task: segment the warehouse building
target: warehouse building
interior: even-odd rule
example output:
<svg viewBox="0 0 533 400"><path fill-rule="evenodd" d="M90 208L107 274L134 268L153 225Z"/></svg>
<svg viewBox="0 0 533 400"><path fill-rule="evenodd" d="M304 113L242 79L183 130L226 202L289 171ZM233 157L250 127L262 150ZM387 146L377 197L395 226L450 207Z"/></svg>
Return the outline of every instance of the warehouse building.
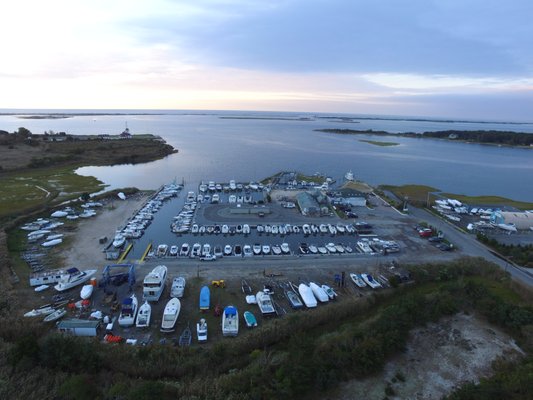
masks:
<svg viewBox="0 0 533 400"><path fill-rule="evenodd" d="M516 212L494 211L491 216L490 221L495 224L511 224L515 226L517 230L530 230L533 226L533 213L529 212Z"/></svg>

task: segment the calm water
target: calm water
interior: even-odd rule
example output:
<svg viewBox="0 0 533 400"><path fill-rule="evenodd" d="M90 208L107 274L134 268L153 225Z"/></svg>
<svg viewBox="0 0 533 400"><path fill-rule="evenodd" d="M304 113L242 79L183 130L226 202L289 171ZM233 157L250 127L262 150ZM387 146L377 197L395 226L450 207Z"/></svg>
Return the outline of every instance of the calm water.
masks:
<svg viewBox="0 0 533 400"><path fill-rule="evenodd" d="M254 113L238 112L173 112L167 115L80 116L66 119L48 120L25 120L12 116L0 116L0 129L12 131L23 125L36 134L46 130L63 131L72 134L115 134L123 131L126 121L132 133L150 133L162 136L169 143L179 149L179 153L149 164L81 168L77 173L95 176L112 187L136 186L143 189L154 189L175 179L191 183L201 180L227 181L232 178L241 181L257 180L282 170L296 170L311 174L320 171L340 180L346 171L352 170L357 178L373 184L402 184L413 183L430 185L445 191L475 195L492 194L533 202L533 150L457 143L429 139L391 138L334 135L313 131L322 128L344 128L385 130L393 132L459 129L511 130L533 133L533 124L512 124L423 120L361 119L359 123L348 123L326 118L316 118L317 114ZM286 117L311 116L311 121L293 120L229 119L219 118L220 116L281 116ZM360 139L381 140L399 142L399 146L381 147L361 142Z"/></svg>

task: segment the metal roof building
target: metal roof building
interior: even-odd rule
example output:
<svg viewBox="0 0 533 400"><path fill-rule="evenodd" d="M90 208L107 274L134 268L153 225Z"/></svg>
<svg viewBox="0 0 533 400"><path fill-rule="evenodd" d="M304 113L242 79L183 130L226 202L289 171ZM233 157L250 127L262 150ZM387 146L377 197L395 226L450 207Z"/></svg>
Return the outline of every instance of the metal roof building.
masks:
<svg viewBox="0 0 533 400"><path fill-rule="evenodd" d="M495 211L491 216L491 222L498 224L513 224L519 230L527 230L533 227L533 213L529 212L515 212Z"/></svg>
<svg viewBox="0 0 533 400"><path fill-rule="evenodd" d="M92 320L72 319L67 320L63 320L58 323L57 327L60 332L76 336L97 336L97 333L100 322L99 320Z"/></svg>
<svg viewBox="0 0 533 400"><path fill-rule="evenodd" d="M307 215L320 215L320 206L316 200L313 196L306 192L303 192L296 195L297 202L300 210L302 214Z"/></svg>

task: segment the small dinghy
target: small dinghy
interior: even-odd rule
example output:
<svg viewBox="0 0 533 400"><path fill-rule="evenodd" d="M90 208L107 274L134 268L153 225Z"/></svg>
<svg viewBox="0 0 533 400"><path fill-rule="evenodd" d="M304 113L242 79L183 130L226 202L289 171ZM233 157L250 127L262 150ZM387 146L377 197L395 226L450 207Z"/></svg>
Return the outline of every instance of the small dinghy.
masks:
<svg viewBox="0 0 533 400"><path fill-rule="evenodd" d="M249 311L245 311L243 315L247 326L249 328L257 327L257 321L253 313Z"/></svg>
<svg viewBox="0 0 533 400"><path fill-rule="evenodd" d="M192 339L192 334L190 329L188 325L187 326L182 332L179 338L179 346L182 347L190 346Z"/></svg>
<svg viewBox="0 0 533 400"><path fill-rule="evenodd" d="M55 321L63 317L67 312L65 308L60 308L62 309L58 309L53 312L49 314L44 318L43 322L50 322Z"/></svg>
<svg viewBox="0 0 533 400"><path fill-rule="evenodd" d="M208 286L203 286L200 292L199 306L200 310L209 310L210 306L210 290Z"/></svg>
<svg viewBox="0 0 533 400"><path fill-rule="evenodd" d="M142 328L149 327L150 323L151 313L151 307L147 300L143 303L143 304L139 309L136 320L136 327L138 328Z"/></svg>
<svg viewBox="0 0 533 400"><path fill-rule="evenodd" d="M93 293L94 287L93 285L84 285L81 290L80 295L81 299L89 299Z"/></svg>
<svg viewBox="0 0 533 400"><path fill-rule="evenodd" d="M34 289L35 292L40 292L45 290L49 288L49 285L44 284L39 286Z"/></svg>
<svg viewBox="0 0 533 400"><path fill-rule="evenodd" d="M325 292L328 296L331 301L337 297L337 293L330 287L327 285L324 284L320 286Z"/></svg>

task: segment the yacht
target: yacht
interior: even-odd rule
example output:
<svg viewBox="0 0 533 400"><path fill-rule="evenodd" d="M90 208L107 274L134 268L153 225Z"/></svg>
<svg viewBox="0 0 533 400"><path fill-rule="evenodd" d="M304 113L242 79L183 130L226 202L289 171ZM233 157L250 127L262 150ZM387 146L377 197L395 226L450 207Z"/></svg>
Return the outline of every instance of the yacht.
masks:
<svg viewBox="0 0 533 400"><path fill-rule="evenodd" d="M175 326L181 309L181 305L180 300L176 298L172 298L166 305L164 311L161 323L160 331L164 333L171 332L175 330Z"/></svg>
<svg viewBox="0 0 533 400"><path fill-rule="evenodd" d="M134 293L129 297L124 299L122 303L121 311L118 320L118 322L121 327L129 327L134 325L136 319L138 306L138 301Z"/></svg>
<svg viewBox="0 0 533 400"><path fill-rule="evenodd" d="M275 313L275 309L270 295L268 293L261 291L259 291L256 295L256 300L262 314L265 315L270 315Z"/></svg>
<svg viewBox="0 0 533 400"><path fill-rule="evenodd" d="M183 243L180 250L180 256L188 256L190 250L189 248L189 244L187 243Z"/></svg>
<svg viewBox="0 0 533 400"><path fill-rule="evenodd" d="M76 268L70 268L61 277L58 282L54 287L58 291L64 291L81 284L89 280L96 274L97 270L93 269L84 271L81 271Z"/></svg>
<svg viewBox="0 0 533 400"><path fill-rule="evenodd" d="M178 253L179 249L177 245L173 245L170 247L169 254L169 255L174 257L178 255Z"/></svg>
<svg viewBox="0 0 533 400"><path fill-rule="evenodd" d="M186 281L184 277L177 277L173 279L170 294L171 297L179 298L183 297L186 284Z"/></svg>
<svg viewBox="0 0 533 400"><path fill-rule="evenodd" d="M253 245L253 254L256 255L260 255L261 253L261 245L257 243Z"/></svg>
<svg viewBox="0 0 533 400"><path fill-rule="evenodd" d="M192 248L190 255L191 258L198 257L200 256L201 252L201 244L199 243L195 243Z"/></svg>
<svg viewBox="0 0 533 400"><path fill-rule="evenodd" d="M151 272L146 275L143 282L143 298L148 301L158 301L163 293L166 281L167 273L167 267L163 265L159 265L154 268Z"/></svg>

